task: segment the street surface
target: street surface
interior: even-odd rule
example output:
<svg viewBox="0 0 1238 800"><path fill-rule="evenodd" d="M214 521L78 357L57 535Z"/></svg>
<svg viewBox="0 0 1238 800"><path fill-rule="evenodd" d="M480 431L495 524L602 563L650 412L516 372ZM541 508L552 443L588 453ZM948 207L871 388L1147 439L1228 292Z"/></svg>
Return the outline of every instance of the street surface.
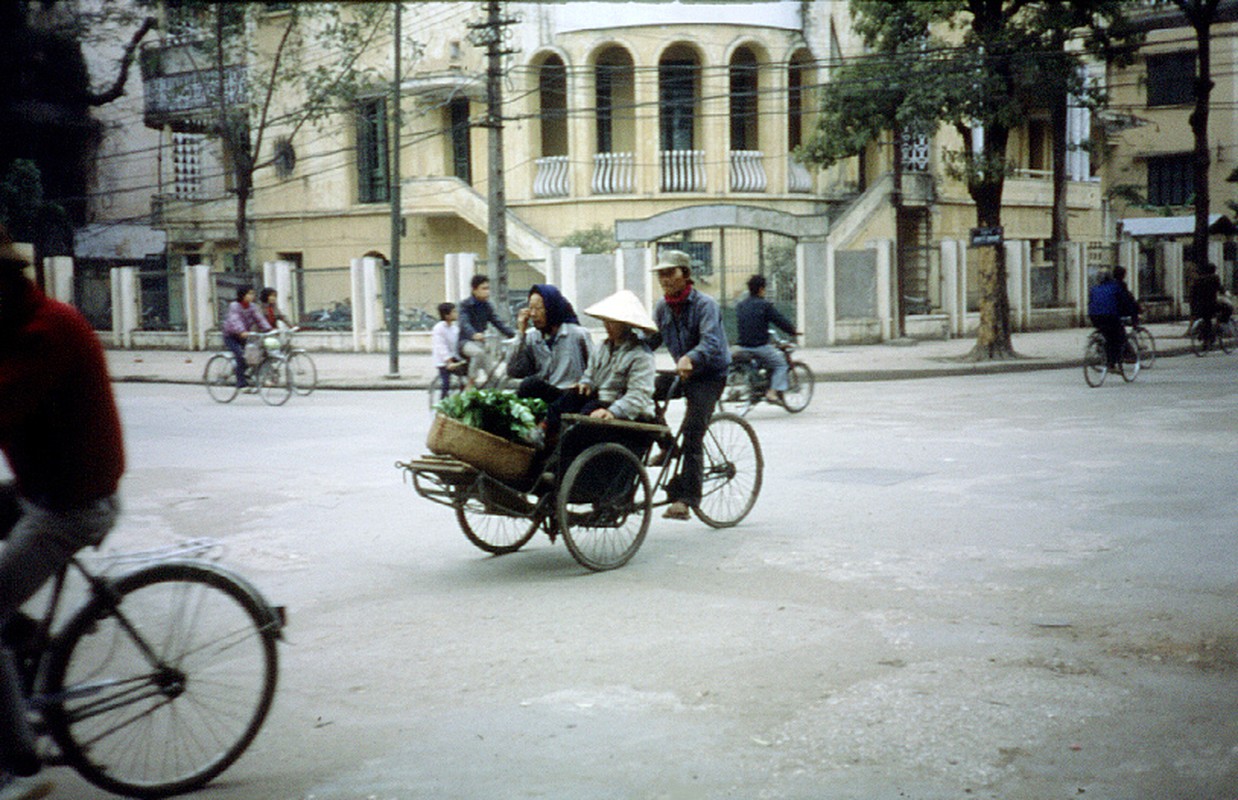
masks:
<svg viewBox="0 0 1238 800"><path fill-rule="evenodd" d="M1238 798L1238 391L1238 357L1164 358L1130 386L1113 376L1101 389L1087 389L1079 369L892 382L819 384L810 410L794 417L766 405L751 413L767 458L764 491L750 519L731 531L655 519L643 548L622 570L590 575L541 534L521 553L493 559L467 543L449 510L418 497L392 464L421 452L430 420L423 392L320 392L272 409L250 394L222 407L193 385L118 384L129 450L125 516L106 548L141 548L201 535L227 543L226 561L290 611L280 687L272 714L249 753L200 797L216 800L366 800L474 798L856 798L1216 798ZM82 800L109 797L57 768L55 799Z"/></svg>

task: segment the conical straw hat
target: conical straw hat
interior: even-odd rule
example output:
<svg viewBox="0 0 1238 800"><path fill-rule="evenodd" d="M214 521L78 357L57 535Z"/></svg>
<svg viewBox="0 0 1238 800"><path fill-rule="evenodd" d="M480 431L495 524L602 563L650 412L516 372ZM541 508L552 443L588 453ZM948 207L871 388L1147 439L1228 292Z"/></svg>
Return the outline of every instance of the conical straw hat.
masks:
<svg viewBox="0 0 1238 800"><path fill-rule="evenodd" d="M598 318L625 323L646 330L653 331L657 329L657 325L648 313L635 293L629 290L621 290L587 308L584 313Z"/></svg>

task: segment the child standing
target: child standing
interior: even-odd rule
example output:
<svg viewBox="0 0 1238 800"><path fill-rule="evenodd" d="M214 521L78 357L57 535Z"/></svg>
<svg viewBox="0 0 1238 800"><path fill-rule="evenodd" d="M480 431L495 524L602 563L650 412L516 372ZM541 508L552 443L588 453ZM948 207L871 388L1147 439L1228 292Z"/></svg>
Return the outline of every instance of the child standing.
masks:
<svg viewBox="0 0 1238 800"><path fill-rule="evenodd" d="M457 324L458 314L455 304L449 302L439 303L437 310L441 320L432 327L432 358L440 376L442 395L446 396L450 389L450 368L460 362L456 355L459 335L459 329Z"/></svg>

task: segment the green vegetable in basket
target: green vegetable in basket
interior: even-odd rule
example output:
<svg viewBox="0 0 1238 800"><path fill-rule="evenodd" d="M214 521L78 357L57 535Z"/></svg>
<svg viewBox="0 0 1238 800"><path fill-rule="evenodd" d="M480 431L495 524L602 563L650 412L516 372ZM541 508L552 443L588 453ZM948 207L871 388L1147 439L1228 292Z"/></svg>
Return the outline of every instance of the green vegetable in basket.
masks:
<svg viewBox="0 0 1238 800"><path fill-rule="evenodd" d="M536 398L519 398L514 394L494 389L469 389L463 392L448 396L434 406L437 412L462 423L510 441L526 445L531 441L530 435L540 417L546 412L546 402Z"/></svg>

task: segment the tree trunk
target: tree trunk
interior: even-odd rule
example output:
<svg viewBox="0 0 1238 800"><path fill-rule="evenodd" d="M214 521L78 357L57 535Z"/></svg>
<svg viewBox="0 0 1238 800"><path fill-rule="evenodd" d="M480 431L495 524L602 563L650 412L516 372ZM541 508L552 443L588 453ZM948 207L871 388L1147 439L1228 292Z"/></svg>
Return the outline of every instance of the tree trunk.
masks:
<svg viewBox="0 0 1238 800"><path fill-rule="evenodd" d="M1216 4L1214 0L1199 0L1194 6L1194 14L1187 13L1196 33L1198 52L1198 73L1195 84L1195 107L1189 120L1194 136L1194 199L1195 221L1192 250L1197 271L1208 262L1208 220L1210 208L1209 175L1210 158L1208 136L1209 103L1212 88L1210 50L1210 29L1215 13Z"/></svg>
<svg viewBox="0 0 1238 800"><path fill-rule="evenodd" d="M1011 339L1010 307L1006 288L1007 282L1005 245L983 247L979 249L980 319L976 342L968 357L976 361L1011 358L1015 356ZM984 130L983 165L979 173L974 171L967 188L976 206L977 225L981 227L1001 227L1001 203L1004 186L1003 164L1010 131L1003 126L989 126Z"/></svg>
<svg viewBox="0 0 1238 800"><path fill-rule="evenodd" d="M1053 202L1050 239L1051 259L1057 274L1063 274L1061 261L1064 257L1064 243L1069 241L1068 222L1068 177L1067 173L1068 125L1069 110L1067 93L1064 86L1060 92L1054 97L1050 106L1050 115L1052 162Z"/></svg>

